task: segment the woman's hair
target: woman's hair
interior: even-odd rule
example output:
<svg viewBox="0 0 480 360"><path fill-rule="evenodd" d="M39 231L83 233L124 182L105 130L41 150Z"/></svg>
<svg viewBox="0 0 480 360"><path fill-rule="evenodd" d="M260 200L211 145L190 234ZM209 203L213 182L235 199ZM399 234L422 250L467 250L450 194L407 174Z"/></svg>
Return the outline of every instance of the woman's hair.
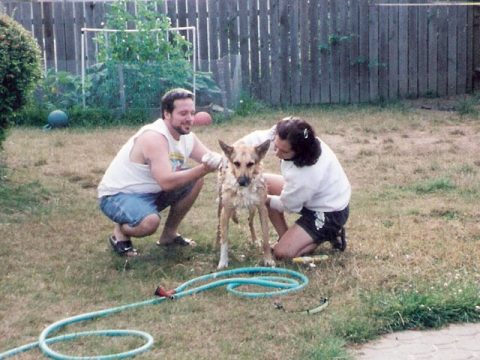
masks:
<svg viewBox="0 0 480 360"><path fill-rule="evenodd" d="M161 100L161 107L162 119L164 116L164 112L172 113L174 109L174 101L180 99L185 99L189 98L194 100L194 96L192 92L182 88L176 88L169 91L164 94Z"/></svg>
<svg viewBox="0 0 480 360"><path fill-rule="evenodd" d="M312 165L316 163L321 154L321 146L319 141L316 137L314 129L305 121L299 118L292 117L288 117L277 122L276 131L280 139L288 141L292 150L295 154L292 160L296 166L300 167Z"/></svg>

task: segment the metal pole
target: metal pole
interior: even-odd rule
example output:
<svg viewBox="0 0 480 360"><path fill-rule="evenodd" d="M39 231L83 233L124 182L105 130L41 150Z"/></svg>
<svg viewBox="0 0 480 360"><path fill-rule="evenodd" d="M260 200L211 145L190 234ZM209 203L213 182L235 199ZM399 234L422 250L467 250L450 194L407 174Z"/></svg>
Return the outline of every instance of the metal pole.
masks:
<svg viewBox="0 0 480 360"><path fill-rule="evenodd" d="M81 31L81 67L82 87L82 100L84 110L86 106L85 91L85 44L84 39L85 35L84 32L84 28L82 28Z"/></svg>

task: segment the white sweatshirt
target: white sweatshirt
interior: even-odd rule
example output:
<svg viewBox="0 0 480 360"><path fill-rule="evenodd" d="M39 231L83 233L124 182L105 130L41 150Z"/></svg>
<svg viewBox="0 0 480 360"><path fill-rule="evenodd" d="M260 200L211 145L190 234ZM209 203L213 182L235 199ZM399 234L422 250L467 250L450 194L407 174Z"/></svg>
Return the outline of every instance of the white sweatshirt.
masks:
<svg viewBox="0 0 480 360"><path fill-rule="evenodd" d="M295 213L300 212L303 207L316 212L329 212L342 210L349 204L351 193L351 186L347 177L341 165L336 156L327 144L317 138L320 142L322 151L320 156L317 162L311 166L297 167L292 161L284 160L281 161L281 173L285 182L282 192L279 196L271 196L270 205L273 209ZM251 145L257 145L268 139L273 142L275 135L275 126L267 130L259 130L255 131L240 140Z"/></svg>

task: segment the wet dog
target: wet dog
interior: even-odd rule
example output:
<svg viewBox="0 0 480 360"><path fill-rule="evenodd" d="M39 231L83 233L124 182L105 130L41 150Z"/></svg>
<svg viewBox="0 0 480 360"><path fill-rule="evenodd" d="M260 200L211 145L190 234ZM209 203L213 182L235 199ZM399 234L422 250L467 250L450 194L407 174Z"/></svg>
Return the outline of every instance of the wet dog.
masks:
<svg viewBox="0 0 480 360"><path fill-rule="evenodd" d="M225 155L226 159L218 174L218 189L219 193L218 212L217 244L220 244L220 260L217 268L222 269L228 267L228 228L230 219L237 223L237 210L244 208L248 210L248 221L252 244L258 245L254 227L254 216L258 211L262 232L263 264L267 266L275 266L269 242L268 223L268 211L265 204L267 197L266 183L262 173L262 161L270 145L269 140L257 146L250 146L240 142L236 143L231 146L219 140L219 144Z"/></svg>

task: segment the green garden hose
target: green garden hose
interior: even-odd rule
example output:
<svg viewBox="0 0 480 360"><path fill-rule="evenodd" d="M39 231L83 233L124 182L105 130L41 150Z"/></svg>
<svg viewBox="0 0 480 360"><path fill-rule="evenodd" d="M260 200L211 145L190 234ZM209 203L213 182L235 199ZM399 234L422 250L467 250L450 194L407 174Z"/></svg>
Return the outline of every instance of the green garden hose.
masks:
<svg viewBox="0 0 480 360"><path fill-rule="evenodd" d="M71 317L55 322L43 330L38 341L9 350L0 354L0 359L4 359L39 347L45 356L55 359L67 360L94 359L98 360L117 359L123 359L135 356L148 350L153 345L153 337L147 333L135 330L104 330L80 332L50 337L49 336L67 326L75 323L104 317L127 310L148 305L155 305L164 301L168 298L165 296L94 312L87 313ZM284 268L248 267L212 273L195 278L184 283L176 288L171 298L177 299L222 286L225 286L228 291L238 296L250 298L269 297L284 295L304 288L308 283L308 277L298 272ZM125 336L131 336L143 338L145 342L141 347L121 353L96 356L89 356L85 357L65 355L52 350L49 346L51 344L86 336L106 336L110 337ZM272 289L264 292L253 292L241 291L241 287L246 285ZM248 277L233 277L243 275L256 275Z"/></svg>

